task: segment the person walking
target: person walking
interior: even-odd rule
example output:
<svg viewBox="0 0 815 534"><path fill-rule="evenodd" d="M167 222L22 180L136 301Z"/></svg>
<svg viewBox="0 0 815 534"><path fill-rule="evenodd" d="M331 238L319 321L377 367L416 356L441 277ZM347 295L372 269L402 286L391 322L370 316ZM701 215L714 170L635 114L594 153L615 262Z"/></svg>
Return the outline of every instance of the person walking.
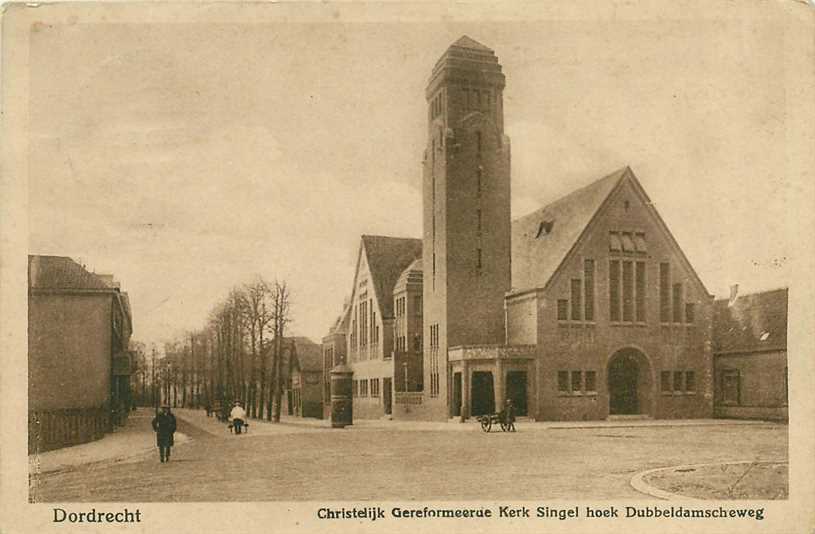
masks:
<svg viewBox="0 0 815 534"><path fill-rule="evenodd" d="M171 413L169 405L163 405L160 413L157 414L152 421L152 427L157 437L157 445L159 448L161 464L170 461L170 452L174 442L174 433L176 430L176 421L175 416Z"/></svg>
<svg viewBox="0 0 815 534"><path fill-rule="evenodd" d="M506 401L504 413L504 422L507 428L507 431L514 432L516 431L514 423L515 421L515 410L514 405L511 399L507 399Z"/></svg>
<svg viewBox="0 0 815 534"><path fill-rule="evenodd" d="M234 406L230 413L230 420L236 434L241 434L242 428L246 421L247 415L245 411L241 405L241 401L235 401Z"/></svg>

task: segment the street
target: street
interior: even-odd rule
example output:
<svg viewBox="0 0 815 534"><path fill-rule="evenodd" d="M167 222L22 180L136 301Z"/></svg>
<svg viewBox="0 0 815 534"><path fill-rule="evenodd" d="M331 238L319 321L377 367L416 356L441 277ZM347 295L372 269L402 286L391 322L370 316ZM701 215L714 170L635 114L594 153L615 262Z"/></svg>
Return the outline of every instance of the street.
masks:
<svg viewBox="0 0 815 534"><path fill-rule="evenodd" d="M192 439L174 449L171 463L161 464L154 450L123 462L101 462L38 476L31 494L37 502L123 501L128 502L355 500L457 500L484 499L507 500L573 498L589 499L648 498L630 487L630 478L640 471L665 466L745 460L786 460L787 426L774 424L619 428L542 429L533 424L520 424L518 433L467 431L418 431L357 427L342 430L287 424L253 423L249 434L238 436L228 433L224 426L197 415L178 419L179 430Z"/></svg>

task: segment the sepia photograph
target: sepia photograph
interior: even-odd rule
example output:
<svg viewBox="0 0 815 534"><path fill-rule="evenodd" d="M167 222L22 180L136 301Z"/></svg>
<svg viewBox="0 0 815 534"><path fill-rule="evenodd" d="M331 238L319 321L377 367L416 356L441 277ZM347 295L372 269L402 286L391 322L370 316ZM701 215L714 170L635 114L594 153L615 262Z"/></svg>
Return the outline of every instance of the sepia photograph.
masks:
<svg viewBox="0 0 815 534"><path fill-rule="evenodd" d="M812 423L808 403L796 410L796 388L811 385L811 339L788 347L789 330L808 320L791 303L812 292L799 284L812 263L800 241L812 235L808 178L791 163L790 146L803 150L791 106L802 80L812 81L811 52L789 46L813 22L807 2L746 3L734 13L716 1L706 10L665 15L627 5L591 16L577 10L468 8L451 4L245 5L227 17L202 8L187 13L162 7L18 4L4 13L4 66L18 42L25 42L24 80L4 101L19 95L25 112L5 119L21 128L3 153L23 174L8 191L19 193L16 260L28 292L16 314L24 333L15 413L27 442L27 503L46 505L41 521L71 529L82 523L142 523L148 510L132 503L299 503L324 528L484 517L563 527L571 520L714 520L723 532L758 526L773 505L791 500L791 428ZM794 54L810 69L792 78ZM813 528L812 516L801 516L800 532ZM8 32L10 15L29 21Z"/></svg>

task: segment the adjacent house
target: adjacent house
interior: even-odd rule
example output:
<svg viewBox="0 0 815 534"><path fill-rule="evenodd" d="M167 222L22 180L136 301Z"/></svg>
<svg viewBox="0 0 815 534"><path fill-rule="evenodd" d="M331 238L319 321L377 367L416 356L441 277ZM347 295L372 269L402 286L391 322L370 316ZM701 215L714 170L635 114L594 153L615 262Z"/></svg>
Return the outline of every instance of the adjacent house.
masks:
<svg viewBox="0 0 815 534"><path fill-rule="evenodd" d="M132 319L128 296L110 276L95 275L69 257L32 255L28 258L29 428L29 453L39 452L98 439L115 425L124 423L130 406L130 354L128 347L132 329Z"/></svg>
<svg viewBox="0 0 815 534"><path fill-rule="evenodd" d="M714 307L714 323L713 346L716 383L715 413L716 417L779 420L788 420L787 310L788 304L788 288L780 289L752 294L739 295L735 286L730 299L716 300Z"/></svg>

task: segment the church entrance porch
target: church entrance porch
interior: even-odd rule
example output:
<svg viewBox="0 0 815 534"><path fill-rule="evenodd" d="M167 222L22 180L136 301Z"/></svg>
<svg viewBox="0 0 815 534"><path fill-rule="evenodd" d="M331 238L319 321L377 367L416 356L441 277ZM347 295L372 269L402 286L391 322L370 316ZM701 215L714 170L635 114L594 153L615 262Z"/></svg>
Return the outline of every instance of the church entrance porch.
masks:
<svg viewBox="0 0 815 534"><path fill-rule="evenodd" d="M471 389L472 407L470 415L475 416L485 415L495 413L495 407L496 403L493 376L492 372L486 371L474 371L471 378L472 390Z"/></svg>
<svg viewBox="0 0 815 534"><path fill-rule="evenodd" d="M609 402L609 416L652 414L653 384L650 365L646 356L637 349L629 348L616 351L609 360L607 371L607 382Z"/></svg>
<svg viewBox="0 0 815 534"><path fill-rule="evenodd" d="M506 398L511 400L515 408L515 414L518 416L524 416L528 415L527 398L527 371L522 371L508 370L506 374Z"/></svg>
<svg viewBox="0 0 815 534"><path fill-rule="evenodd" d="M535 389L531 381L534 376L534 346L510 346L480 345L472 346L454 347L448 350L449 372L449 415L464 420L470 417L499 412L504 409L506 399L511 399L516 408L516 415L528 415L530 406L535 404Z"/></svg>

